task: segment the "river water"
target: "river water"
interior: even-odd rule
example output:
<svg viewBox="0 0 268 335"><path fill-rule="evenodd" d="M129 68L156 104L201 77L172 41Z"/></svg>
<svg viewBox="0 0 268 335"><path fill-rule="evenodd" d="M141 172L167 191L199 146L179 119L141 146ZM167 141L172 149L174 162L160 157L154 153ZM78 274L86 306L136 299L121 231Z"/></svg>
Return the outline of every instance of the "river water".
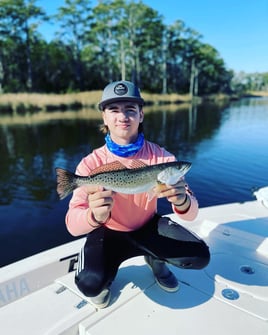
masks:
<svg viewBox="0 0 268 335"><path fill-rule="evenodd" d="M98 112L91 116L85 110L81 113L77 112L52 113L49 120L27 116L23 120L15 118L11 121L2 116L0 120L0 165L1 169L0 180L0 267L7 264L74 239L65 228L64 218L70 197L60 202L56 193L55 167L58 166L74 170L81 158L97 147L104 143L103 136L97 130L100 120ZM161 106L152 110L145 109L145 134L148 139L158 143L174 154L178 160L189 160L193 164L186 178L199 201L200 207L233 202L241 202L254 199L251 193L253 189L268 185L267 169L268 165L268 98L246 98L223 106L208 104L195 107L169 106ZM160 201L158 211L162 214L170 212L170 207L166 201Z"/></svg>

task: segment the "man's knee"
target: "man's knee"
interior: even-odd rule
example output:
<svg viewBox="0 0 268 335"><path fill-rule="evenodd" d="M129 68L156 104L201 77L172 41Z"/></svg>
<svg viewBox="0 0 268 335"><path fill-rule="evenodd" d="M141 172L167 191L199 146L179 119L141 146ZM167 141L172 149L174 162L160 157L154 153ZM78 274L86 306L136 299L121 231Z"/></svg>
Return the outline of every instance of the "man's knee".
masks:
<svg viewBox="0 0 268 335"><path fill-rule="evenodd" d="M209 248L203 241L202 246L202 247L195 257L192 258L192 263L190 267L193 269L197 269L199 270L204 268L209 264L210 260L210 255ZM183 264L182 265L183 267L187 267Z"/></svg>
<svg viewBox="0 0 268 335"><path fill-rule="evenodd" d="M167 259L167 261L171 264L184 269L195 269L199 270L204 268L209 264L210 258L210 254L208 246L203 242L202 244L202 248L200 249L199 247L199 253L197 250L196 256L190 256L174 258Z"/></svg>
<svg viewBox="0 0 268 335"><path fill-rule="evenodd" d="M210 253L209 248L204 242L203 250L199 258L199 269L205 268L209 263L210 261Z"/></svg>

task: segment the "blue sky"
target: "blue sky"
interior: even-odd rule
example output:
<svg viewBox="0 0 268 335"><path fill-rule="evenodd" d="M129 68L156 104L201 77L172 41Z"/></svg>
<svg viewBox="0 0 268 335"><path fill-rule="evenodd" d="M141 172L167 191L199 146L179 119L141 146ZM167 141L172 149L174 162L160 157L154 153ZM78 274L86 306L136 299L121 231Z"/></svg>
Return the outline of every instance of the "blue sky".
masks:
<svg viewBox="0 0 268 335"><path fill-rule="evenodd" d="M202 41L211 45L218 50L219 54L224 60L228 69L231 69L237 72L242 71L249 73L258 72L268 72L268 0L143 0L142 2L156 10L163 16L165 24L171 24L178 20L184 21L187 26L197 31L203 36ZM64 0L55 0L51 1L43 0L37 0L36 4L44 8L47 14L54 14L59 6L64 5ZM53 34L55 30L55 26L46 24L40 27L40 33L49 39ZM95 5L98 1L91 1L91 5Z"/></svg>

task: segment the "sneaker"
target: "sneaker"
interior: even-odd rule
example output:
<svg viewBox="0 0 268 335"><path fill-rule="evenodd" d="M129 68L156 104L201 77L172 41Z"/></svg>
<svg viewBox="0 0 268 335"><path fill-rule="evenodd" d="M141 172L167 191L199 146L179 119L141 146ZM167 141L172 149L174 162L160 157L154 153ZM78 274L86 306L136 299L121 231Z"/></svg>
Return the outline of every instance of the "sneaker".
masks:
<svg viewBox="0 0 268 335"><path fill-rule="evenodd" d="M155 277L155 279L158 285L164 290L168 292L175 292L179 290L179 284L177 279L174 274L170 271L164 261L154 258L149 255L144 257L146 262L151 269Z"/></svg>
<svg viewBox="0 0 268 335"><path fill-rule="evenodd" d="M99 295L90 298L91 301L94 306L100 309L107 307L109 305L111 298L111 292L109 288L105 288Z"/></svg>

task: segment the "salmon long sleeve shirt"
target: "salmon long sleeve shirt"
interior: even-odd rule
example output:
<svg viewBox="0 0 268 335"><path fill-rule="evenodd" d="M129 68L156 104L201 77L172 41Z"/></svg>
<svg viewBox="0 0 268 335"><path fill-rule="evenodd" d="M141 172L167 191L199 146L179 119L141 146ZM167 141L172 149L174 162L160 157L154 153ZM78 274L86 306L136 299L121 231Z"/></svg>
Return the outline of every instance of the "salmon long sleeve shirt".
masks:
<svg viewBox="0 0 268 335"><path fill-rule="evenodd" d="M149 198L147 193L133 194L129 195L120 193L115 193L114 198L114 204L111 213L110 218L103 224L110 229L120 231L133 231L138 229L142 226L155 215L157 208L157 197ZM158 164L166 162L176 161L174 156L163 148L156 144L145 140L143 146L135 155L126 158L115 155L109 151L106 145L95 150L90 154L82 159L76 168L76 173L81 176L88 176L92 170L107 163L111 163L115 161L119 161L127 167L130 167L132 160L139 160L148 165ZM88 194L84 185L75 190L69 204L69 208L66 217L66 225L69 232L74 236L79 236L89 233L94 229L89 223L96 226L96 222L89 208L88 201ZM172 206L174 212L178 214L183 220L191 221L197 216L198 210L198 202L192 193L187 191L188 196L190 197L191 203L190 207L186 213L181 214L176 210L175 206Z"/></svg>

